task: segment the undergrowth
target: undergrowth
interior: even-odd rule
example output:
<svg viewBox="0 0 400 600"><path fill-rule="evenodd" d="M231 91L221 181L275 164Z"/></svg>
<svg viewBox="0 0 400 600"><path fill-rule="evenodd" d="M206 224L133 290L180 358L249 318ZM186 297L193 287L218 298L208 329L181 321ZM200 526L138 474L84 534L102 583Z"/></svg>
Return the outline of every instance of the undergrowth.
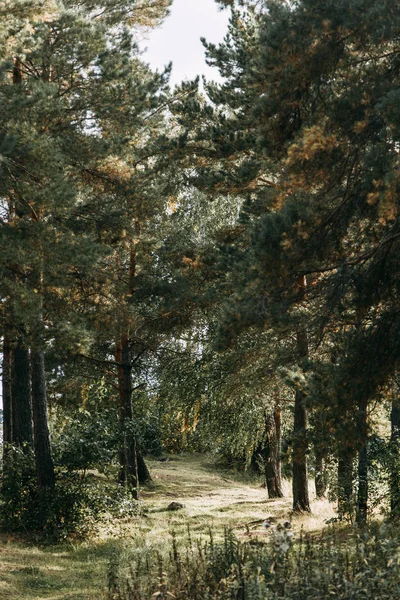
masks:
<svg viewBox="0 0 400 600"><path fill-rule="evenodd" d="M347 532L339 528L330 528L318 535L300 534L296 541L286 529L276 530L267 541L256 540L238 541L231 530L225 530L223 541L215 541L211 530L206 540L194 540L189 532L185 541L179 543L173 534L168 550L164 552L159 548L140 546L128 558L115 555L109 566L108 579L108 600L247 600L320 600L328 597L343 600L392 600L400 597L400 558L399 551L400 531L385 525L373 525L368 530Z"/></svg>

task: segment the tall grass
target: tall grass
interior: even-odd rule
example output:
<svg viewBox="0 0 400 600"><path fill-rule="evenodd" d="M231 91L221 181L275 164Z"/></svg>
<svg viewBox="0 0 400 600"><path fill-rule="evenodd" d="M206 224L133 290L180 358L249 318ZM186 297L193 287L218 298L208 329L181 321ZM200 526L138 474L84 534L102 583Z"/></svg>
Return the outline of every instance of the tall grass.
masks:
<svg viewBox="0 0 400 600"><path fill-rule="evenodd" d="M207 539L192 539L190 532L184 542L179 543L173 535L167 550L142 546L134 551L127 567L122 564L121 557L115 557L109 569L109 600L319 600L331 598L342 600L393 600L400 597L400 556L399 552L400 530L376 525L367 530L345 532L340 529L330 529L317 536L300 534L294 542L290 532L283 529L275 531L267 541L238 541L230 530L226 530L222 540L215 542L211 530Z"/></svg>

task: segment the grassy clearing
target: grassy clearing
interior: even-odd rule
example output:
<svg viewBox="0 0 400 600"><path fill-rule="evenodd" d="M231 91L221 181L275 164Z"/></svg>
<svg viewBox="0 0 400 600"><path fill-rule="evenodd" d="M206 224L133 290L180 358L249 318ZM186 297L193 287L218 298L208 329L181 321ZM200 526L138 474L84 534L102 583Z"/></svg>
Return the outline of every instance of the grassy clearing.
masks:
<svg viewBox="0 0 400 600"><path fill-rule="evenodd" d="M111 540L87 542L77 545L70 544L56 547L39 547L22 539L18 540L2 535L0 539L0 600L37 600L41 599L58 600L91 600L98 599L103 594L106 583L107 566L118 545L117 541Z"/></svg>
<svg viewBox="0 0 400 600"><path fill-rule="evenodd" d="M325 520L335 516L333 508L327 501L313 501L313 516L291 516L290 484L285 484L286 498L268 501L266 491L256 483L245 479L239 480L229 471L216 471L202 455L172 456L168 462L148 461L154 480L142 493L144 512L142 517L111 522L104 525L93 539L82 543L71 543L50 547L41 547L26 539L0 535L0 600L98 600L106 594L107 569L114 555L120 555L124 548L132 546L161 546L170 541L173 530L178 538L187 536L188 527L195 536L207 536L210 528L216 536L222 535L225 526L231 527L239 539L261 538L269 534L257 524L248 531L245 524L272 516L280 520L291 519L295 530L317 531L323 528ZM167 511L168 503L176 501L184 505L183 509L175 512Z"/></svg>

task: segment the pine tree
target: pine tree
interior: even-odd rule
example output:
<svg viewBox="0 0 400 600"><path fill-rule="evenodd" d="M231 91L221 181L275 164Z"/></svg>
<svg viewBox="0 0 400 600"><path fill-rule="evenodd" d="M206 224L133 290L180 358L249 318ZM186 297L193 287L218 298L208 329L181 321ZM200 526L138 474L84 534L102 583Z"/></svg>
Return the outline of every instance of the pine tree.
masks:
<svg viewBox="0 0 400 600"><path fill-rule="evenodd" d="M392 0L380 5L371 0L334 4L315 0L298 2L295 6L273 1L248 9L246 13L233 12L229 34L221 46L206 45L210 64L217 66L226 83L205 87L212 104L187 105L182 119L189 129L196 121L195 134L188 134L188 145L198 166L194 182L212 197L216 194L232 194L243 199L242 221L250 228L250 247L232 253L231 270L235 273L237 292L225 306L224 331L231 340L248 325L265 326L271 324L283 333L307 331L309 348L312 353L333 329L347 331L349 354L338 366L341 384L356 372L358 377L366 377L368 363L373 383L352 388L353 397L346 391L339 398L351 420L361 419L362 427L351 452L359 451L359 512L365 520L365 451L368 433L364 417L366 404L392 372L397 361L398 267L396 257L398 230L397 178L399 119L397 104L399 5ZM298 305L297 281L306 275L310 281L306 306ZM303 472L305 468L305 420L302 416L294 435L301 438ZM384 343L385 367L371 344L383 339L383 331L387 336ZM301 493L293 504L301 508L307 492L306 477L302 477ZM360 357L359 344L364 343L360 370L349 362ZM305 351L297 352L300 365L306 366Z"/></svg>
<svg viewBox="0 0 400 600"><path fill-rule="evenodd" d="M136 26L151 26L164 17L170 4L169 0L133 3L127 0L108 2L49 2L17 2L3 7L0 16L0 33L4 43L1 58L7 69L0 84L0 94L5 108L1 116L2 130L7 132L2 159L1 194L5 211L1 237L2 317L5 345L11 348L12 382L8 414L12 414L11 443L33 445L31 401L32 389L35 448L39 486L52 486L54 481L48 431L44 371L44 353L49 344L62 344L68 349L85 346L90 322L79 311L77 301L88 305L87 294L100 293L104 262L114 253L111 236L121 236L125 226L123 221L126 195L132 191L112 165L122 159L123 148L135 141L140 149L139 163L146 158L144 127L152 110L158 111L165 101L161 90L166 84L166 75L153 75L140 63L131 31ZM116 103L121 103L129 132L125 139L122 134L122 115L117 116ZM108 126L111 113L120 124L117 134L111 135ZM5 374L10 371L5 360Z"/></svg>

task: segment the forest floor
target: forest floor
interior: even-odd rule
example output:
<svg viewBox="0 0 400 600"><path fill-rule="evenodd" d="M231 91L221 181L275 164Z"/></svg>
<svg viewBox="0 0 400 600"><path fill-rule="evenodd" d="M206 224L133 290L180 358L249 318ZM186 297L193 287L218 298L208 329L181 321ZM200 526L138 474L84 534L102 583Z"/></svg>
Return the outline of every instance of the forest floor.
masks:
<svg viewBox="0 0 400 600"><path fill-rule="evenodd" d="M280 521L290 519L294 530L318 531L323 528L326 520L335 516L334 507L327 501L312 501L312 516L292 516L291 511L290 484L284 482L286 498L269 500L265 489L253 480L242 478L227 470L218 470L202 455L171 456L167 462L148 461L154 482L142 491L143 515L136 518L109 522L103 526L93 539L83 542L71 542L53 546L40 546L26 538L0 534L0 600L98 600L106 595L108 566L113 559L123 548L136 543L164 545L174 532L177 537L189 533L194 536L208 535L210 528L216 536L227 526L233 529L238 538L269 535L261 526L261 520L271 516ZM183 504L183 509L172 511L166 510L171 501Z"/></svg>

